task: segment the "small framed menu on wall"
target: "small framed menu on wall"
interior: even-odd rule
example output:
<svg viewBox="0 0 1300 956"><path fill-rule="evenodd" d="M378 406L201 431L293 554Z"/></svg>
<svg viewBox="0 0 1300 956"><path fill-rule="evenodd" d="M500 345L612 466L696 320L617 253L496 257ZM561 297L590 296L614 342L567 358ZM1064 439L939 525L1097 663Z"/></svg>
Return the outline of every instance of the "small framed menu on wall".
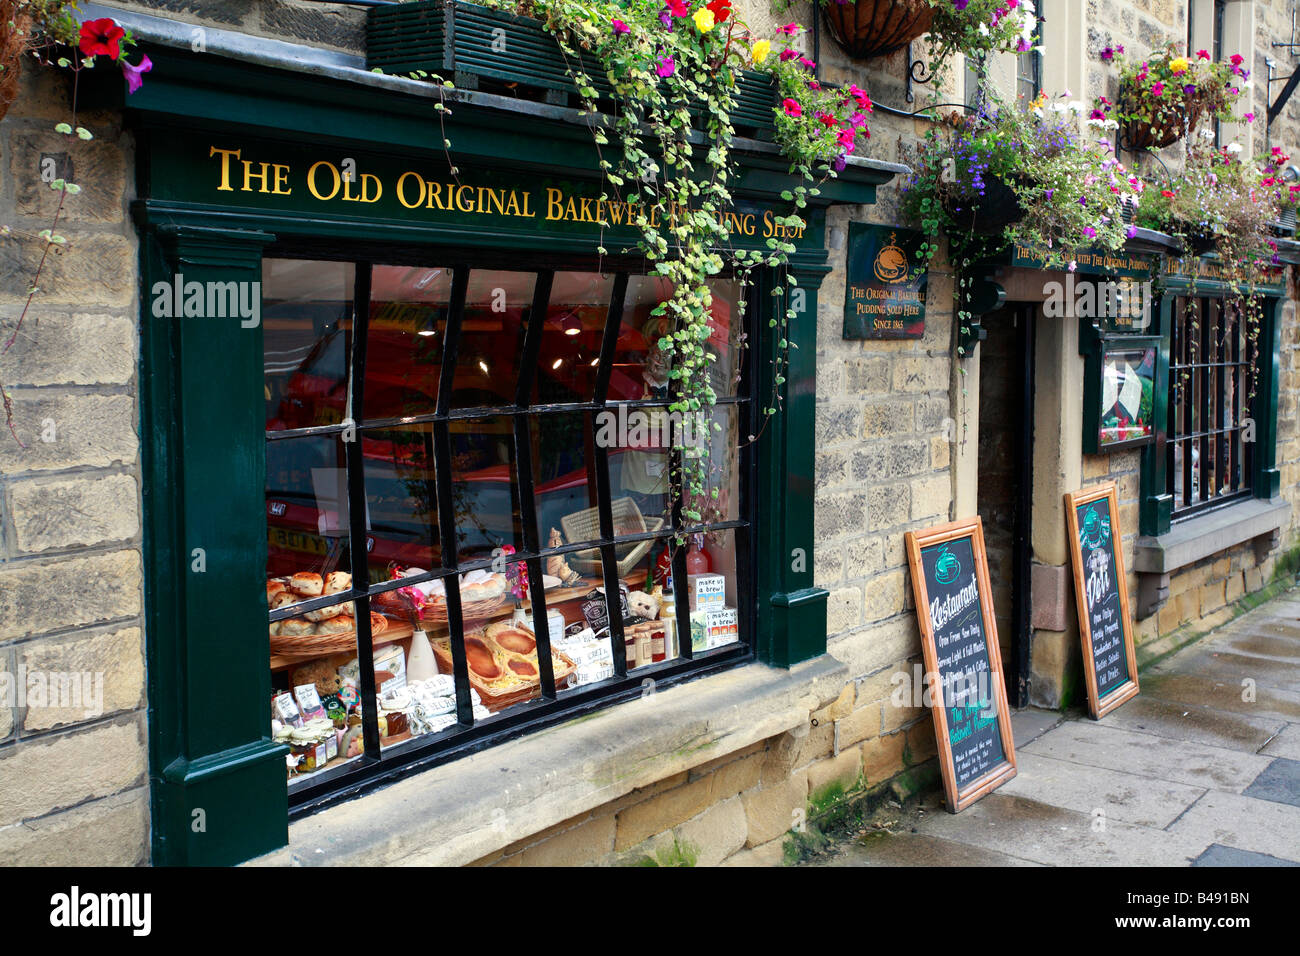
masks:
<svg viewBox="0 0 1300 956"><path fill-rule="evenodd" d="M995 622L981 518L974 517L918 532L907 532L905 538L926 671L926 694L932 710L948 810L956 813L1015 776L1016 760Z"/></svg>
<svg viewBox="0 0 1300 956"><path fill-rule="evenodd" d="M1138 694L1139 689L1128 594L1123 559L1115 483L1107 484L1065 495L1065 506L1069 531L1069 547L1075 579L1075 588L1090 716L1096 720Z"/></svg>

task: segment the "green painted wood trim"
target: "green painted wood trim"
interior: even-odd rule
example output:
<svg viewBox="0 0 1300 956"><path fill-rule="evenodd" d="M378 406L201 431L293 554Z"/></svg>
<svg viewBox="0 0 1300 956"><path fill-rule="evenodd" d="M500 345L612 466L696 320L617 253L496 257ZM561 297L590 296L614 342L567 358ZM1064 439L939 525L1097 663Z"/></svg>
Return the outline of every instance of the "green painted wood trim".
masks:
<svg viewBox="0 0 1300 956"><path fill-rule="evenodd" d="M1170 364L1170 350L1174 296L1166 294L1161 296L1152 314L1156 327L1151 331L1158 337L1153 394L1153 413L1155 420L1155 440L1141 450L1139 530L1142 535L1156 536L1168 532L1171 522L1173 499L1167 492L1166 464L1169 409L1168 404Z"/></svg>
<svg viewBox="0 0 1300 956"><path fill-rule="evenodd" d="M824 264L795 270L798 285L787 291L796 314L789 324L788 339L791 345L785 383L778 388L781 399L760 443L759 587L759 658L775 666L787 667L827 652L827 592L813 585L815 470L816 351L818 287L831 266ZM764 403L771 394L778 342L767 338L760 352L761 373L755 398Z"/></svg>
<svg viewBox="0 0 1300 956"><path fill-rule="evenodd" d="M262 328L244 326L238 316L169 318L157 300L177 282L260 282L262 249L275 238L266 232L206 228L145 220L141 299L143 481L153 863L167 865L226 865L272 850L287 841L287 797L284 780L284 748L267 739L270 689L264 581L267 544L264 519L265 460L262 389Z"/></svg>
<svg viewBox="0 0 1300 956"><path fill-rule="evenodd" d="M1281 338L1280 299L1270 297L1264 300L1259 331L1260 357L1256 395L1262 401L1264 408L1257 407L1254 488L1254 498L1274 498L1280 494L1281 476L1276 464L1277 448Z"/></svg>

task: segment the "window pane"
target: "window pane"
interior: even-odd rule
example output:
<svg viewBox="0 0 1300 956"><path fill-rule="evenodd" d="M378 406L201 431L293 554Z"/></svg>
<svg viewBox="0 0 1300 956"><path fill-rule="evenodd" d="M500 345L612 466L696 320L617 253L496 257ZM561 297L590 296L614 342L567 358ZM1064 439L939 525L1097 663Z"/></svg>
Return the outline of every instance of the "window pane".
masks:
<svg viewBox="0 0 1300 956"><path fill-rule="evenodd" d="M268 577L303 575L299 596L289 592L271 609L321 594L327 576L336 571L350 572L348 504L344 444L336 434L279 440L267 442L267 465Z"/></svg>
<svg viewBox="0 0 1300 956"><path fill-rule="evenodd" d="M369 526L368 534L370 581L374 583L390 579L394 568L417 568L430 571L442 563L438 526L437 494L435 476L433 427L429 423L382 430L366 430L362 438Z"/></svg>
<svg viewBox="0 0 1300 956"><path fill-rule="evenodd" d="M683 521L687 524L710 524L739 518L739 499L740 415L746 411L737 405L715 407L710 417L709 428L702 422L693 437L695 444L706 444L709 450L706 464L704 492L689 496L687 503L691 510L699 514L698 518L684 516Z"/></svg>
<svg viewBox="0 0 1300 956"><path fill-rule="evenodd" d="M449 268L425 267L375 266L372 271L372 295L369 316L364 399L365 419L370 420L429 414L436 410L453 272Z"/></svg>
<svg viewBox="0 0 1300 956"><path fill-rule="evenodd" d="M741 616L744 611L737 602L741 593L738 569L745 557L738 552L739 533L735 529L700 535L692 535L688 557L688 601L691 608L691 635L693 651L698 654L735 643L742 638Z"/></svg>
<svg viewBox="0 0 1300 956"><path fill-rule="evenodd" d="M546 600L549 614L558 615L564 622L563 633L551 635L554 649L575 665L565 686L568 691L610 679L614 676L613 652L610 640L608 602L605 595L600 551L593 549L553 556L544 561L547 578ZM573 580L573 574L580 574L581 580ZM622 608L622 598L616 607Z"/></svg>
<svg viewBox="0 0 1300 956"><path fill-rule="evenodd" d="M263 262L262 289L262 322L264 330L264 374L267 430L273 430L337 424L347 417L348 380L350 367L355 266L351 263L267 258Z"/></svg>
<svg viewBox="0 0 1300 956"><path fill-rule="evenodd" d="M597 505L592 417L588 412L566 412L536 416L530 420L531 456L534 463L534 484L537 503L538 540L546 548L553 531L559 531L570 542L598 538L598 529L593 523L587 538L568 538L568 529L585 520L583 514Z"/></svg>
<svg viewBox="0 0 1300 956"><path fill-rule="evenodd" d="M630 499L643 517L656 519L664 526L671 520L671 448L680 431L674 428L675 417L664 406L607 409L598 414L597 441L610 440L609 462L612 497Z"/></svg>
<svg viewBox="0 0 1300 956"><path fill-rule="evenodd" d="M671 296L673 286L668 280L653 276L634 276L629 279L622 322L612 369L608 398L614 400L659 399L668 398L670 355L658 348L659 340L673 331L667 315L656 314L655 310ZM710 279L711 300L709 304L711 335L704 347L718 358L710 366L710 380L717 395L728 396L736 394L745 321L740 309L740 284L730 279Z"/></svg>
<svg viewBox="0 0 1300 956"><path fill-rule="evenodd" d="M361 757L363 749L358 683L356 629L352 604L311 611L313 617L330 614L314 624L300 616L271 624L272 671L271 730L273 739L289 746L292 763L288 771L289 785L315 779ZM314 647L318 652L311 656L297 656L284 652Z"/></svg>
<svg viewBox="0 0 1300 956"><path fill-rule="evenodd" d="M509 416L502 415L453 421L450 425L453 506L459 554L461 563L494 557L494 550L507 544L519 550L523 545L514 444L513 419Z"/></svg>
<svg viewBox="0 0 1300 956"><path fill-rule="evenodd" d="M471 270L457 355L457 365L451 402L454 408L514 406L526 318L532 305L536 281L535 273L483 270Z"/></svg>
<svg viewBox="0 0 1300 956"><path fill-rule="evenodd" d="M544 323L532 398L533 403L552 404L592 401L598 364L614 280L613 275L575 272L557 272L554 277L546 318Z"/></svg>

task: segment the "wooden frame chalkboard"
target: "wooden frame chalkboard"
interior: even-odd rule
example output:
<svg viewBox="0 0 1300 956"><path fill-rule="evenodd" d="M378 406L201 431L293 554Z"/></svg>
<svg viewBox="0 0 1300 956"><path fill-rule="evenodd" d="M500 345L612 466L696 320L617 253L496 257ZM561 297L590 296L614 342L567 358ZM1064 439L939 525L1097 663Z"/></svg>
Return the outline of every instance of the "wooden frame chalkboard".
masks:
<svg viewBox="0 0 1300 956"><path fill-rule="evenodd" d="M1065 495L1065 506L1069 536L1068 544L1075 578L1075 591L1090 716L1099 719L1139 693L1138 678L1115 484L1113 482Z"/></svg>
<svg viewBox="0 0 1300 956"><path fill-rule="evenodd" d="M981 518L976 516L917 532L907 532L905 538L926 673L926 694L933 717L948 808L954 814L1016 776L1017 766L995 620ZM956 656L969 663L954 668ZM969 703L974 693L976 705Z"/></svg>

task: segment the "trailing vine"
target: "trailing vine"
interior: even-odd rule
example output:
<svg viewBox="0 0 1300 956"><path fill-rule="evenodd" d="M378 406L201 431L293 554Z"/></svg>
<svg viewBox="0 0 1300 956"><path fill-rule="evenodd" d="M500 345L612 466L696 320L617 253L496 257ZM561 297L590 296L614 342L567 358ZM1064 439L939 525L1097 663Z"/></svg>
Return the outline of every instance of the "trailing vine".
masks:
<svg viewBox="0 0 1300 956"><path fill-rule="evenodd" d="M657 347L672 356L670 411L707 433L722 431L710 414L717 401L709 370L718 357L705 346L712 334L710 278L730 273L740 286L742 310L758 269L771 269L778 277L771 292L775 304L768 319L775 350L772 392L762 409L765 424L779 407L789 359L788 323L797 315L786 300L797 280L786 269L806 222L803 216L820 183L843 169L859 135L865 136L870 100L859 88L831 89L812 77L814 64L790 45L802 29L792 22L778 28L775 37L757 37L733 15L730 0L694 4L688 0L538 0L526 5L490 0L484 5L536 16L557 39L589 121L605 186L600 200L626 202L639 238L637 248L654 274L671 282L673 293L653 311L666 325ZM774 217L775 233L762 249L733 248L728 213L739 168L732 145L737 133L732 118L746 69L770 77L781 103L774 108L776 139L799 183L782 194L791 205L789 214ZM720 491L710 482L708 442L699 440L675 465L685 519L697 524Z"/></svg>

